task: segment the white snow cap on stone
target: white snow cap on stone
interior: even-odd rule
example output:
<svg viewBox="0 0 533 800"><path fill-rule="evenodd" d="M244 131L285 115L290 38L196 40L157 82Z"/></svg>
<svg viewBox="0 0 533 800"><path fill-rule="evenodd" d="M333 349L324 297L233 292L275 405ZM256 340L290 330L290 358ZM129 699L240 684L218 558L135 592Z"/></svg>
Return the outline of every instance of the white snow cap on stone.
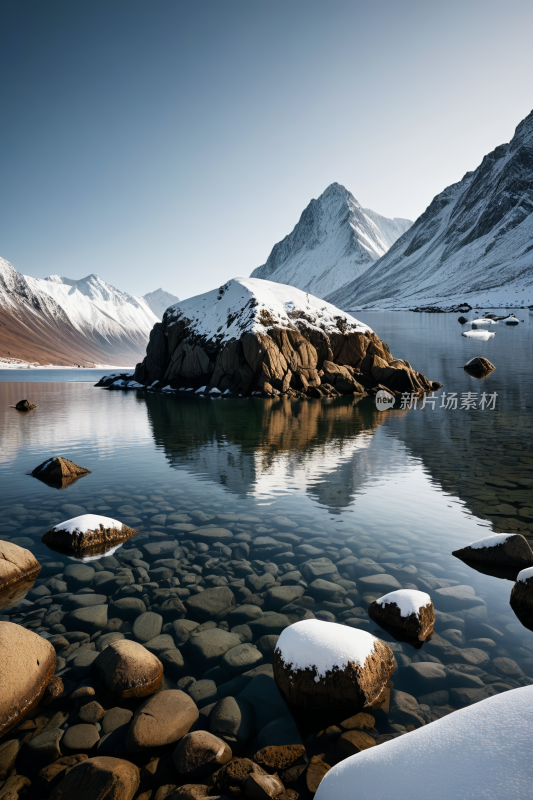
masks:
<svg viewBox="0 0 533 800"><path fill-rule="evenodd" d="M467 546L473 549L483 549L493 547L502 544L515 534L495 534L482 539L476 541Z"/></svg>
<svg viewBox="0 0 533 800"><path fill-rule="evenodd" d="M471 324L476 326L485 326L489 327L492 325L497 324L497 321L494 320L490 318L477 318L479 319L472 320Z"/></svg>
<svg viewBox="0 0 533 800"><path fill-rule="evenodd" d="M533 578L533 567L529 567L524 569L519 572L517 578L517 582L526 582L528 579Z"/></svg>
<svg viewBox="0 0 533 800"><path fill-rule="evenodd" d="M325 775L315 796L315 800L448 800L522 800L532 796L533 778L533 762L531 758L531 739L533 735L533 685L511 690L473 704L400 737L363 751L340 762Z"/></svg>
<svg viewBox="0 0 533 800"><path fill-rule="evenodd" d="M388 603L395 603L398 607L402 617L407 617L412 614L419 615L420 609L432 603L430 596L426 593L415 590L402 589L387 594L376 600L376 603L382 606Z"/></svg>
<svg viewBox="0 0 533 800"><path fill-rule="evenodd" d="M286 665L291 665L293 670L302 670L315 667L317 674L316 680L324 678L327 672L337 667L342 671L350 662L363 667L367 659L373 653L377 638L365 631L330 622L315 619L300 621L284 629L277 642L276 650L282 658Z"/></svg>
<svg viewBox="0 0 533 800"><path fill-rule="evenodd" d="M53 527L53 531L65 531L71 534L77 532L83 534L91 530L97 530L101 524L106 528L113 528L122 529L123 523L114 519L103 516L91 514L84 514L60 523Z"/></svg>
<svg viewBox="0 0 533 800"><path fill-rule="evenodd" d="M473 339L478 340L482 340L484 341L494 337L496 334L485 330L468 330L461 333L462 336Z"/></svg>

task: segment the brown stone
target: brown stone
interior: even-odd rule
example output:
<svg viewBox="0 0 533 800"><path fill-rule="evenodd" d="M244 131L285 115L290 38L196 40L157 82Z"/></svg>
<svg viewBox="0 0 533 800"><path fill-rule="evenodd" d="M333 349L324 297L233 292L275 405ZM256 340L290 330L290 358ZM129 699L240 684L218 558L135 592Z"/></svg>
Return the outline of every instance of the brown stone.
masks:
<svg viewBox="0 0 533 800"><path fill-rule="evenodd" d="M464 370L471 374L481 373L483 376L495 370L495 366L487 359L484 357L478 356L468 361L466 365L464 366Z"/></svg>
<svg viewBox="0 0 533 800"><path fill-rule="evenodd" d="M365 333L357 332L350 332L345 335L343 343L339 353L335 355L335 363L356 367L360 366L361 362L365 357L370 341L369 337Z"/></svg>
<svg viewBox="0 0 533 800"><path fill-rule="evenodd" d="M46 707L64 694L64 684L62 678L58 676L54 676L49 682L41 701L41 706Z"/></svg>
<svg viewBox="0 0 533 800"><path fill-rule="evenodd" d="M316 793L321 782L324 777L331 768L330 765L326 764L320 756L313 756L310 761L306 773L306 785L310 792Z"/></svg>
<svg viewBox="0 0 533 800"><path fill-rule="evenodd" d="M350 660L342 670L336 667L319 677L315 665L302 669L293 669L291 663L285 663L282 656L283 640L283 632L278 642L274 656L273 667L276 684L284 697L296 706L308 711L333 712L341 712L347 708L356 711L372 703L380 696L395 666L394 654L387 644L374 637L373 648L363 665ZM296 626L300 626L298 633L302 640L302 645L306 643L307 630L312 641L318 625L336 626L340 637L346 637L346 627L333 623L322 623L317 620L305 620L288 629L293 636ZM351 629L349 635L354 639L359 636L367 642L368 632Z"/></svg>
<svg viewBox="0 0 533 800"><path fill-rule="evenodd" d="M92 672L101 688L107 693L112 695L117 699L123 699L131 697L145 697L154 693L160 688L163 678L163 666L159 659L140 644L129 640L125 639L113 642L102 651L92 663Z"/></svg>
<svg viewBox="0 0 533 800"><path fill-rule="evenodd" d="M129 727L126 739L126 747L130 753L134 753L172 744L179 740L187 733L198 718L199 713L195 703L187 694L179 690L166 690L158 693L146 700L136 711Z"/></svg>
<svg viewBox="0 0 533 800"><path fill-rule="evenodd" d="M64 778L66 774L72 767L81 762L87 760L88 756L85 754L74 755L63 757L45 767L39 772L38 776L41 787L47 794L51 792L54 787Z"/></svg>
<svg viewBox="0 0 533 800"><path fill-rule="evenodd" d="M16 403L15 408L20 411L28 411L36 408L36 405L32 403L26 399L22 400L21 400Z"/></svg>
<svg viewBox="0 0 533 800"><path fill-rule="evenodd" d="M51 794L51 800L132 800L139 787L140 781L138 768L130 762L125 760L111 757L96 757L85 760L71 768L63 779Z"/></svg>
<svg viewBox="0 0 533 800"><path fill-rule="evenodd" d="M189 777L205 777L211 774L220 767L230 761L232 757L232 751L228 744L218 737L206 731L195 731L185 735L178 744L173 754L173 763L180 774Z"/></svg>
<svg viewBox="0 0 533 800"><path fill-rule="evenodd" d="M283 745L279 746L268 746L261 749L254 755L253 760L269 773L273 773L306 763L306 751L304 745Z"/></svg>
<svg viewBox="0 0 533 800"><path fill-rule="evenodd" d="M0 624L0 732L6 732L39 703L49 682L54 674L56 666L56 652L48 641L29 630L11 622L3 621Z"/></svg>
<svg viewBox="0 0 533 800"><path fill-rule="evenodd" d="M395 601L396 592L392 592L384 597L372 602L367 610L370 618L385 628L393 629L408 638L424 641L432 634L435 621L435 615L433 603L428 599L428 603L419 609L418 613L413 613L407 616L402 616L399 605ZM382 604L383 599L387 601Z"/></svg>
<svg viewBox="0 0 533 800"><path fill-rule="evenodd" d="M204 800L209 797L210 789L207 785L197 784L187 784L178 788L171 797L170 800L187 800Z"/></svg>
<svg viewBox="0 0 533 800"><path fill-rule="evenodd" d="M20 741L17 739L12 739L5 742L0 745L0 781L5 780L8 773L13 769L20 747Z"/></svg>
<svg viewBox="0 0 533 800"><path fill-rule="evenodd" d="M489 547L475 548L468 546L455 551L451 554L466 562L477 562L496 566L509 567L513 567L523 569L533 565L533 552L527 540L520 534L509 534L506 541Z"/></svg>
<svg viewBox="0 0 533 800"><path fill-rule="evenodd" d="M284 792L284 788L283 784L277 776L271 775L261 775L250 773L247 777L244 786L244 795L252 800L269 800L278 797Z"/></svg>
<svg viewBox="0 0 533 800"><path fill-rule="evenodd" d="M90 471L82 467L67 459L57 456L43 462L32 471L31 475L45 482L67 486L82 476L92 473Z"/></svg>
<svg viewBox="0 0 533 800"><path fill-rule="evenodd" d="M353 730L373 729L375 725L375 720L373 716L363 712L359 712L359 713L341 722L340 726L344 731Z"/></svg>
<svg viewBox="0 0 533 800"><path fill-rule="evenodd" d="M95 516L95 527L84 532L76 528L73 533L65 529L61 529L61 523L45 533L41 541L53 549L77 554L77 555L102 552L109 548L134 536L138 531L123 524L119 527L105 527L102 523L98 524Z"/></svg>
<svg viewBox="0 0 533 800"><path fill-rule="evenodd" d="M41 565L30 551L15 544L10 542L0 540L0 591L3 592L8 587L21 582L26 582L33 581L39 573L41 569Z"/></svg>
<svg viewBox="0 0 533 800"><path fill-rule="evenodd" d="M245 758L235 758L215 772L212 778L213 787L221 794L227 793L230 797L241 796L242 791L247 777L250 773L265 774L261 767L249 759Z"/></svg>
<svg viewBox="0 0 533 800"><path fill-rule="evenodd" d="M337 741L336 752L341 758L346 758L376 745L376 743L373 737L359 730L349 730L342 734Z"/></svg>

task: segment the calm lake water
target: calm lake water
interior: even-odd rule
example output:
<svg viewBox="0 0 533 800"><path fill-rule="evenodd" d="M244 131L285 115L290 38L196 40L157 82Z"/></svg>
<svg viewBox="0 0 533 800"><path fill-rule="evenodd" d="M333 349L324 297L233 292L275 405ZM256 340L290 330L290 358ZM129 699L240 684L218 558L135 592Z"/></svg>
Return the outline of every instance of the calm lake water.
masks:
<svg viewBox="0 0 533 800"><path fill-rule="evenodd" d="M454 658L470 676L463 685L500 691L533 682L533 633L520 624L508 603L513 582L477 572L452 556L452 550L497 531L533 534L533 332L527 310L515 312L524 322L517 327L495 326L496 338L480 343L463 338L455 314L356 313L388 343L394 356L408 359L415 368L443 385L433 405L379 412L371 399L306 400L210 399L97 389L92 385L104 372L80 370L64 371L56 377L32 371L23 383L21 372L0 373L0 481L2 487L0 537L30 548L45 567L34 588L62 574L66 565L76 563L42 545L40 536L54 524L84 511L115 517L139 529L139 534L102 563L90 562L98 570L115 574L132 563L125 556L134 548L150 570L180 545L188 556L184 564L168 566L180 585L181 597L219 583L249 586L247 576L270 573L284 584L283 575L300 571L314 558L327 557L337 565L343 592L326 600L315 595L306 605L316 616L371 631L393 644L399 667L393 676L394 686L415 695L433 718L466 702L453 693L458 681L414 686L409 663L441 659L438 645L427 643L418 650L385 634L365 613L370 601L385 592L375 575L390 575L400 586L429 592L439 613L435 631L458 649ZM0 610L1 614L48 636L67 624L68 593L58 597L29 595L30 604ZM93 472L62 491L50 488L26 473L54 454L69 458ZM246 542L250 553L239 566L231 548L215 543L204 550L220 561L208 571L190 534L207 525L230 529L236 542ZM463 365L475 355L485 355L497 369L480 381L463 371ZM448 601L434 594L440 587L471 586L471 602ZM147 604L156 589L174 586L168 577L146 583ZM25 415L9 407L25 397L38 407ZM516 665L503 674L494 658L508 658ZM59 671L73 679L84 675L60 663ZM142 549L151 543L164 544L159 554ZM46 621L52 605L62 621ZM198 680L202 670L187 672ZM427 697L440 689L445 695Z"/></svg>

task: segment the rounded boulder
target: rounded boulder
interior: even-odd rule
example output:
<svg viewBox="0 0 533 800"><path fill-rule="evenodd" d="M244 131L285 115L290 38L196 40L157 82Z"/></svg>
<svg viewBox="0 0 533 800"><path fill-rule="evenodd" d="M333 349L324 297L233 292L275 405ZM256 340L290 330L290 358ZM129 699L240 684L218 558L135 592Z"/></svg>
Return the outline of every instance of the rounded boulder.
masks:
<svg viewBox="0 0 533 800"><path fill-rule="evenodd" d="M187 694L179 690L166 690L151 697L138 708L131 722L126 739L126 747L129 752L134 753L172 744L178 741L187 733L198 718L199 714L196 704Z"/></svg>
<svg viewBox="0 0 533 800"><path fill-rule="evenodd" d="M163 678L163 666L160 660L140 644L126 639L111 642L92 663L92 671L95 678L102 690L118 699L123 699L131 697L145 697L154 693L160 688Z"/></svg>

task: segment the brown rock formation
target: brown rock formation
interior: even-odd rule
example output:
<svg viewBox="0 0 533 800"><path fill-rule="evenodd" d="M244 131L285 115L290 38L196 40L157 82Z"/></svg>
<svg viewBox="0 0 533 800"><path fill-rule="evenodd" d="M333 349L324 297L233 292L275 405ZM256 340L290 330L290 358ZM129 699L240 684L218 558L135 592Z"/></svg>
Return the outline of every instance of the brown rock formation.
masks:
<svg viewBox="0 0 533 800"><path fill-rule="evenodd" d="M31 475L43 481L43 482L63 488L73 483L81 477L92 472L79 466L73 462L60 456L56 456L43 462L31 472Z"/></svg>
<svg viewBox="0 0 533 800"><path fill-rule="evenodd" d="M469 546L453 551L453 555L468 563L473 562L501 567L511 567L523 569L533 565L533 552L527 540L520 534L509 534L506 540L500 543L490 546L476 548Z"/></svg>
<svg viewBox="0 0 533 800"><path fill-rule="evenodd" d="M0 541L0 592L3 593L6 588L22 581L27 582L33 581L41 570L41 565L30 551L13 543L5 541Z"/></svg>
<svg viewBox="0 0 533 800"><path fill-rule="evenodd" d="M198 718L199 713L195 703L187 694L179 690L168 690L151 696L137 709L129 727L126 739L126 747L129 752L134 753L152 749L177 742L187 733Z"/></svg>
<svg viewBox="0 0 533 800"><path fill-rule="evenodd" d="M486 358L479 356L472 359L464 366L464 370L469 374L475 377L484 378L497 368Z"/></svg>
<svg viewBox="0 0 533 800"><path fill-rule="evenodd" d="M56 666L56 652L49 642L31 631L10 622L2 621L0 625L0 733L7 731L38 704L44 693L49 682L54 674Z"/></svg>
<svg viewBox="0 0 533 800"><path fill-rule="evenodd" d="M62 529L60 523L52 529L44 534L41 541L53 549L63 552L73 552L79 555L103 552L111 547L129 539L137 533L138 529L132 529L122 523L120 527L114 526L107 527L101 522L90 529L77 529L72 532L66 528Z"/></svg>
<svg viewBox="0 0 533 800"><path fill-rule="evenodd" d="M51 800L106 800L132 800L140 785L140 776L138 767L126 760L117 758L100 756L82 761L71 768L50 796Z"/></svg>
<svg viewBox="0 0 533 800"><path fill-rule="evenodd" d="M424 641L432 634L435 621L434 605L430 600L425 606L421 607L418 613L402 616L400 609L393 597L395 593L393 591L386 599L390 600L382 604L378 601L372 602L367 610L370 618L379 624L385 629L389 629L400 634L402 638L413 639Z"/></svg>
<svg viewBox="0 0 533 800"><path fill-rule="evenodd" d="M26 399L22 400L21 400L16 403L15 408L19 411L25 412L36 408L36 405L32 403Z"/></svg>

